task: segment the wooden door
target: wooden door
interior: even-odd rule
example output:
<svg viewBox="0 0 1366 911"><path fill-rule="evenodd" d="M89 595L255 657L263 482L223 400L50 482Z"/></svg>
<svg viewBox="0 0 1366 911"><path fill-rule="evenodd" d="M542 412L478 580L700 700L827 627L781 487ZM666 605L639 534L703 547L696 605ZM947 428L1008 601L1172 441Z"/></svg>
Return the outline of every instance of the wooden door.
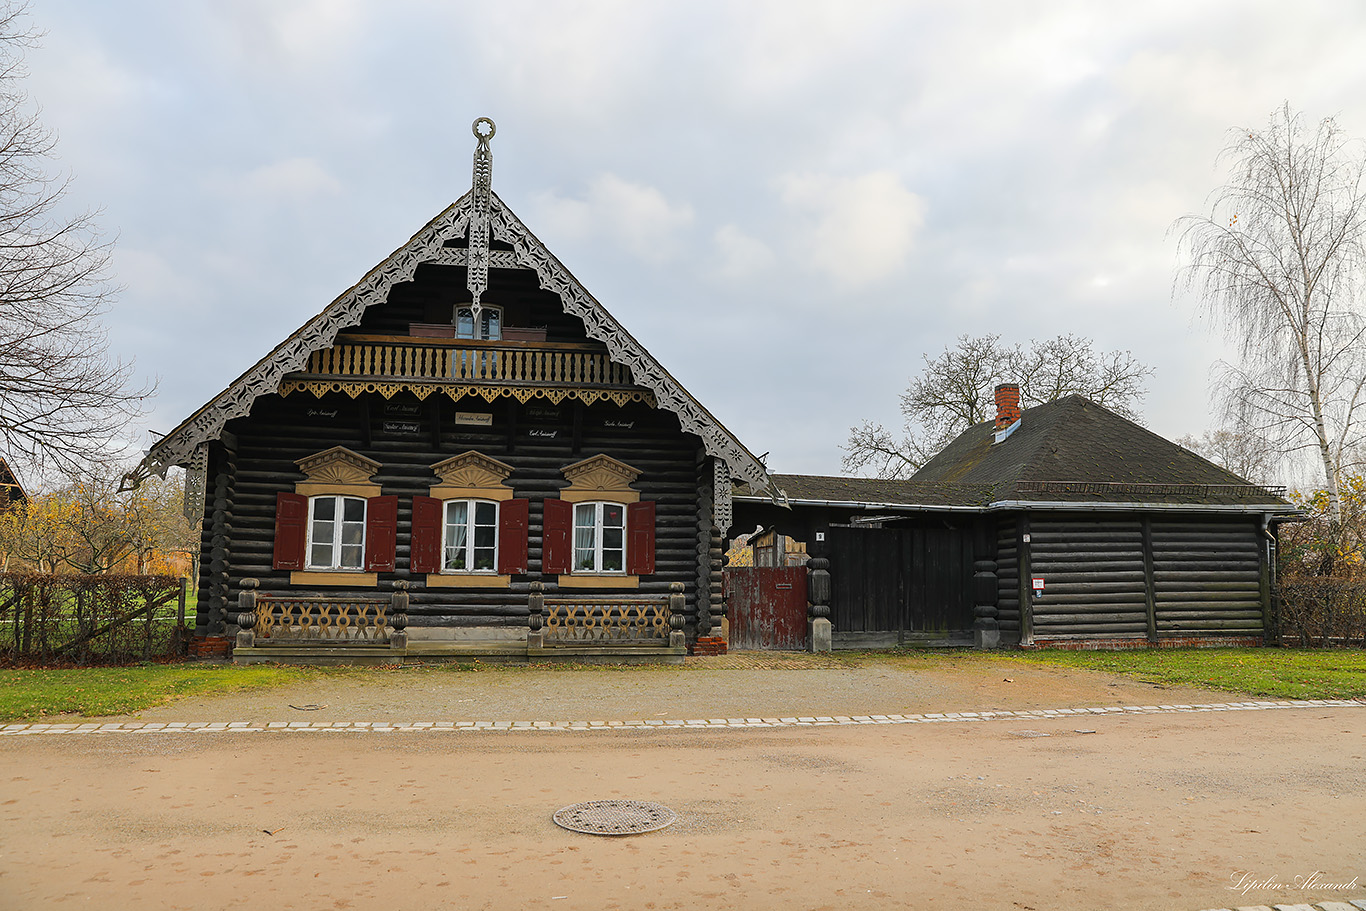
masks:
<svg viewBox="0 0 1366 911"><path fill-rule="evenodd" d="M807 591L805 567L734 567L725 569L724 576L730 632L729 647L738 650L805 650L807 646Z"/></svg>

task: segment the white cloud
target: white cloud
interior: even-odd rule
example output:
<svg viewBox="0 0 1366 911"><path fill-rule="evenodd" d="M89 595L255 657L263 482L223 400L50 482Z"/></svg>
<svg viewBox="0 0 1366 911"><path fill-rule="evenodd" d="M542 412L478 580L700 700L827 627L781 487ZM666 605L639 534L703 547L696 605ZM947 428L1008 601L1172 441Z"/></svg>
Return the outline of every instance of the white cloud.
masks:
<svg viewBox="0 0 1366 911"><path fill-rule="evenodd" d="M659 263L672 259L681 251L682 239L678 235L694 221L694 210L686 203L672 203L655 187L632 182L611 173L595 177L582 200L546 192L536 199L541 210L537 220L547 225L547 234L581 240L604 237L644 262Z"/></svg>
<svg viewBox="0 0 1366 911"><path fill-rule="evenodd" d="M212 9L212 14L225 20L228 27L223 34L232 40L237 51L257 68L278 68L298 72L342 67L356 57L356 48L367 33L362 6L354 0L293 0L285 4L272 0L248 0L244 2L219 5Z"/></svg>
<svg viewBox="0 0 1366 911"><path fill-rule="evenodd" d="M718 229L713 236L715 252L715 271L720 277L731 280L749 278L765 272L771 268L775 261L775 255L768 245L761 240L747 234L735 225L727 224Z"/></svg>
<svg viewBox="0 0 1366 911"><path fill-rule="evenodd" d="M796 226L795 252L809 268L825 273L838 284L854 287L872 284L892 276L905 266L917 236L924 223L925 200L905 188L896 174L886 170L877 170L852 178L810 174L790 174L779 179L781 202L800 218Z"/></svg>
<svg viewBox="0 0 1366 911"><path fill-rule="evenodd" d="M321 196L334 195L341 190L341 183L316 159L297 157L274 162L254 169L244 175L239 183L239 188L243 193L267 199L288 199L301 202Z"/></svg>

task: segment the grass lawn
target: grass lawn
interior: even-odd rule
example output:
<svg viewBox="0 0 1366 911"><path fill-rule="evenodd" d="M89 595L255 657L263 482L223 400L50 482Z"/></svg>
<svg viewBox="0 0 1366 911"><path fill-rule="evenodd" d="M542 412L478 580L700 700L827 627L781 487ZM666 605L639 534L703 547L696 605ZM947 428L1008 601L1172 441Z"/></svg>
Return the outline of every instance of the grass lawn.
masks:
<svg viewBox="0 0 1366 911"><path fill-rule="evenodd" d="M275 686L295 681L305 674L318 673L316 669L261 665L245 667L184 664L146 664L111 668L33 669L0 669L0 722L31 720L67 713L95 716L122 714L173 701L179 697L209 692L218 693Z"/></svg>
<svg viewBox="0 0 1366 911"><path fill-rule="evenodd" d="M993 659L1094 670L1134 677L1149 682L1213 688L1254 696L1294 699L1325 699L1366 698L1366 650L1305 650L1270 648L1244 649L1152 649L1121 651L1052 651L1000 653Z"/></svg>

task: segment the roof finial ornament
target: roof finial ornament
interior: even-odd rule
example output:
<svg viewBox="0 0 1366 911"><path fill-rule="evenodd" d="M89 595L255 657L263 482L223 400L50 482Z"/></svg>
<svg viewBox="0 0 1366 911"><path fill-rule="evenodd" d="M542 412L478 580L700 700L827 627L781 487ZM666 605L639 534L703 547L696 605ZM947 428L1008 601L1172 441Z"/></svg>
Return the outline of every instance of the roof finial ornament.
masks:
<svg viewBox="0 0 1366 911"><path fill-rule="evenodd" d="M472 296L472 316L475 335L478 336L481 312L481 295L487 290L489 265L491 182L493 159L489 143L497 131L495 123L489 117L479 117L472 123L472 131L478 142L474 155L472 184L473 206L469 224L467 263L467 286Z"/></svg>

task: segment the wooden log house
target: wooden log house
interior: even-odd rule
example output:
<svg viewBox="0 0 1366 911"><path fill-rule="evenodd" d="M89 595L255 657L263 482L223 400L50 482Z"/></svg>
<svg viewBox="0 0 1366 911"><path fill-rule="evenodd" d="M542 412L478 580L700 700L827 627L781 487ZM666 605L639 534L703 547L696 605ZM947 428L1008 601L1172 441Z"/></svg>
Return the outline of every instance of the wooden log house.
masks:
<svg viewBox="0 0 1366 911"><path fill-rule="evenodd" d="M150 450L145 463L156 472L177 464L187 469L187 509L203 519L196 635L231 642L237 661L350 662L471 658L681 661L685 649L717 650L721 615L720 543L729 524L732 477L761 490L769 483L762 464L660 365L555 258L491 189L493 123L479 119L472 189Z"/></svg>
<svg viewBox="0 0 1366 911"><path fill-rule="evenodd" d="M786 509L758 489L737 488L735 527L742 532L761 524L808 543L813 571L828 574L829 602L811 605L828 610L834 647L878 647L907 644L1115 647L1261 644L1272 634L1276 525L1297 513L1280 490L1256 486L1093 402L1077 395L1021 411L1015 385L997 387L997 418L966 430L906 482L772 474L772 487L785 493Z"/></svg>

